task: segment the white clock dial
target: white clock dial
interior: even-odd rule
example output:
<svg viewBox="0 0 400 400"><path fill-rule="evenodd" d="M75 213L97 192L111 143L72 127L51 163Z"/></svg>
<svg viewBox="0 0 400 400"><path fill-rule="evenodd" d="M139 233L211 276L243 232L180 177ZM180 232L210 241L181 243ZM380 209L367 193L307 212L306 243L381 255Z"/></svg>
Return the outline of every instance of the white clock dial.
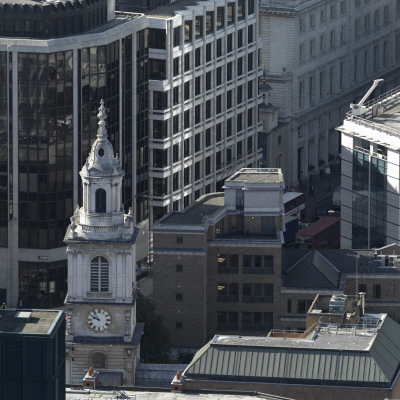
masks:
<svg viewBox="0 0 400 400"><path fill-rule="evenodd" d="M90 329L94 331L95 332L101 332L106 330L110 327L111 323L111 316L107 310L103 309L93 309L88 315L87 319L87 323Z"/></svg>

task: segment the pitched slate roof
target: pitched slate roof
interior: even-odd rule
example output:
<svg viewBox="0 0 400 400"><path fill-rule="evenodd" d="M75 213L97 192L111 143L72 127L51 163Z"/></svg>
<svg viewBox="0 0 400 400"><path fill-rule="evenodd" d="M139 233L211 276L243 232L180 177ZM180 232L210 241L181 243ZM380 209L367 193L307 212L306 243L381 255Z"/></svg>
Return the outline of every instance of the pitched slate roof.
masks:
<svg viewBox="0 0 400 400"><path fill-rule="evenodd" d="M216 336L198 352L184 372L184 376L190 379L235 380L258 382L269 382L335 385L336 386L353 384L366 387L390 387L399 369L400 363L400 326L383 313L378 330L353 329L340 330L335 333L326 330L314 331L313 336L303 339L276 337L254 337Z"/></svg>

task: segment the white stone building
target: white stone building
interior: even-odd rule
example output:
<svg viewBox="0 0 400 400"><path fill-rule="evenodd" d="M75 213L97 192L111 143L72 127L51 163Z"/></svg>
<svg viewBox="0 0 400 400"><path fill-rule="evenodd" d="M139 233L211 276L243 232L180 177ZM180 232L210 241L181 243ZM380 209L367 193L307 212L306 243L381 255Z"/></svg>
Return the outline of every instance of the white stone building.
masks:
<svg viewBox="0 0 400 400"><path fill-rule="evenodd" d="M400 138L399 119L400 89L396 88L371 101L347 114L341 126L337 128L342 137L341 186L341 248L377 248L400 242Z"/></svg>
<svg viewBox="0 0 400 400"><path fill-rule="evenodd" d="M335 129L343 119L350 103L365 93L372 79L384 77L385 81L382 92L399 84L400 36L398 32L400 25L400 9L398 1L390 0L316 0L260 0L260 29L262 44L262 60L265 78L272 88L271 95L273 105L279 108L279 133L266 131L268 152L267 167L282 167L287 185L295 185L337 160L341 141Z"/></svg>
<svg viewBox="0 0 400 400"><path fill-rule="evenodd" d="M77 207L65 236L68 258L68 293L64 307L67 314L66 359L66 382L75 385L80 384L90 366L100 373L98 385L117 386L133 386L135 381L135 370L140 354L139 345L143 324L136 325L136 305L135 244L139 228L134 226L132 209L125 215L121 198L123 178L125 174L121 167L119 157L114 155L114 149L107 137L105 126L105 109L103 101L99 110L99 127L96 140L93 144L89 155L81 171L83 205Z"/></svg>
<svg viewBox="0 0 400 400"><path fill-rule="evenodd" d="M177 2L153 11L147 15L150 31L150 43L153 35L158 35L158 49L150 46L149 55L149 185L150 223L170 211L182 209L204 194L220 190L225 179L240 167L257 167L261 156L258 146L258 104L262 101L258 91L258 79L261 73L259 65L259 51L261 44L258 39L258 2L254 0L211 0L206 2Z"/></svg>

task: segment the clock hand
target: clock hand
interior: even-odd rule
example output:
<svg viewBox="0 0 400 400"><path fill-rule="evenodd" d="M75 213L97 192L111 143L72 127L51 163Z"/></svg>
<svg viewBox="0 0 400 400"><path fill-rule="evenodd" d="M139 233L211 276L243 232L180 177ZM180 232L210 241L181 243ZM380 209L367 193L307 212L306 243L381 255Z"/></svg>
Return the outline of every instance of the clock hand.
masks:
<svg viewBox="0 0 400 400"><path fill-rule="evenodd" d="M100 320L96 313L94 313L93 315L93 319L94 317L97 321L101 321Z"/></svg>

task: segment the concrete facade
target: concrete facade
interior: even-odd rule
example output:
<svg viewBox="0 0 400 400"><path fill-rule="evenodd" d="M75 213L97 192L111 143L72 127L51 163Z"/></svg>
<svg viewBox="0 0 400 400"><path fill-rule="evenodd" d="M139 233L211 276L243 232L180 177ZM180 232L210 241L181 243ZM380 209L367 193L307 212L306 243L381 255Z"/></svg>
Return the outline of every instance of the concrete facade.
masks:
<svg viewBox="0 0 400 400"><path fill-rule="evenodd" d="M314 1L304 0L288 1L262 0L260 4L260 36L263 44L262 57L265 79L271 87L271 103L279 109L279 122L284 130L283 136L289 136L289 142L276 141L271 133L266 134L269 150L265 166L282 168L288 186L294 186L335 162L340 151L340 139L334 128L342 121L349 103L364 95L372 78L385 78L383 92L399 84L399 73L397 65L399 60L398 43L399 12L396 2L390 0L376 1L335 1L324 0Z"/></svg>
<svg viewBox="0 0 400 400"><path fill-rule="evenodd" d="M353 248L358 249L379 248L392 243L398 243L400 239L400 216L399 209L400 181L399 177L400 165L400 131L398 127L398 116L399 88L396 88L367 103L361 108L348 112L341 126L337 128L342 137L341 200L341 248Z"/></svg>

